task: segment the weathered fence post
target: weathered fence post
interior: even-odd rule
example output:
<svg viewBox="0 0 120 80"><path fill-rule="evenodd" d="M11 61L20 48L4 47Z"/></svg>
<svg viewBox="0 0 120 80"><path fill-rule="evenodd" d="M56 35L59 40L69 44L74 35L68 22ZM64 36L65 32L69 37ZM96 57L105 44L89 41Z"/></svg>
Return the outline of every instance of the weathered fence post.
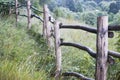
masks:
<svg viewBox="0 0 120 80"><path fill-rule="evenodd" d="M103 17L98 17L97 24L97 51L96 66L96 73L95 80L107 80L107 76L106 78L107 74L107 70L108 66L107 62L108 54L108 17L106 16L101 16Z"/></svg>
<svg viewBox="0 0 120 80"><path fill-rule="evenodd" d="M49 15L49 10L47 5L44 5L43 12L44 10L44 16L43 29L43 37L48 40L47 41L48 47L52 46L51 45L51 41L50 37L51 35L51 31L50 33L51 28L49 24L50 22L49 21L49 17L50 13Z"/></svg>
<svg viewBox="0 0 120 80"><path fill-rule="evenodd" d="M18 0L15 0L15 6L16 18L16 26L17 28L18 16Z"/></svg>
<svg viewBox="0 0 120 80"><path fill-rule="evenodd" d="M48 20L47 16L48 18L47 11L47 5L44 5L43 10L44 14L43 15L43 22L44 20L43 25L43 36L46 40L47 36L46 37L47 34L47 24Z"/></svg>
<svg viewBox="0 0 120 80"><path fill-rule="evenodd" d="M59 22L57 21L56 20L54 26L55 24L54 28L55 26L55 48L56 62L56 67L55 76L55 80L59 80L60 79L61 71L61 50L60 46L61 42L60 39L60 35Z"/></svg>
<svg viewBox="0 0 120 80"><path fill-rule="evenodd" d="M12 4L10 2L9 7L9 15L11 15L12 11L11 10L11 6Z"/></svg>
<svg viewBox="0 0 120 80"><path fill-rule="evenodd" d="M30 29L31 29L31 4L30 0L27 0L27 10L28 20L28 24L27 28Z"/></svg>

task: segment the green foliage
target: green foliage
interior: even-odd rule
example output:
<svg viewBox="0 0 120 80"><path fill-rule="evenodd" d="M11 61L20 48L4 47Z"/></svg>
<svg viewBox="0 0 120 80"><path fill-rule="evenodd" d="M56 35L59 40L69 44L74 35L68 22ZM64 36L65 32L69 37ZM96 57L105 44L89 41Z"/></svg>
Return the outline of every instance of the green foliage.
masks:
<svg viewBox="0 0 120 80"><path fill-rule="evenodd" d="M120 5L119 7L120 3L119 1L114 1L110 4L109 9L109 13L113 13L116 14L120 9Z"/></svg>
<svg viewBox="0 0 120 80"><path fill-rule="evenodd" d="M96 23L96 14L95 14L91 12L86 12L85 14L84 12L82 16L84 16L83 18L83 22L84 20L86 24L93 25Z"/></svg>
<svg viewBox="0 0 120 80"><path fill-rule="evenodd" d="M47 4L52 0L39 0L41 6L45 5L43 4Z"/></svg>
<svg viewBox="0 0 120 80"><path fill-rule="evenodd" d="M110 3L111 2L103 1L99 3L99 5L102 10L103 11L107 11L108 13L109 9Z"/></svg>
<svg viewBox="0 0 120 80"><path fill-rule="evenodd" d="M5 16L9 14L10 12L10 8L13 9L14 8L13 4L14 6L14 2L11 0L7 0L3 1L0 1L0 14L1 16Z"/></svg>
<svg viewBox="0 0 120 80"><path fill-rule="evenodd" d="M96 26L97 21L97 17L100 16L107 15L107 13L98 11L87 11L83 13L79 16L83 19L81 20L85 22L85 24L93 25Z"/></svg>
<svg viewBox="0 0 120 80"><path fill-rule="evenodd" d="M54 14L56 18L59 17L63 17L69 19L74 19L74 13L67 8L62 7L58 7L54 10Z"/></svg>
<svg viewBox="0 0 120 80"><path fill-rule="evenodd" d="M98 8L98 4L97 6L96 2L92 1L87 1L84 3L83 1L83 5L84 11L95 10ZM87 6L86 7L86 5L87 5Z"/></svg>
<svg viewBox="0 0 120 80"><path fill-rule="evenodd" d="M70 9L72 11L76 11L75 6L75 2L72 0L67 1L67 0L66 1L66 7Z"/></svg>
<svg viewBox="0 0 120 80"><path fill-rule="evenodd" d="M55 8L56 9L58 6L57 1L53 0L51 0L51 1L48 5L50 10L53 12Z"/></svg>
<svg viewBox="0 0 120 80"><path fill-rule="evenodd" d="M110 15L110 20L112 25L116 25L114 24L119 25L120 23L120 10L115 16L112 12Z"/></svg>
<svg viewBox="0 0 120 80"><path fill-rule="evenodd" d="M83 10L82 3L80 2L76 2L76 6L75 9L76 7L76 12L82 12Z"/></svg>

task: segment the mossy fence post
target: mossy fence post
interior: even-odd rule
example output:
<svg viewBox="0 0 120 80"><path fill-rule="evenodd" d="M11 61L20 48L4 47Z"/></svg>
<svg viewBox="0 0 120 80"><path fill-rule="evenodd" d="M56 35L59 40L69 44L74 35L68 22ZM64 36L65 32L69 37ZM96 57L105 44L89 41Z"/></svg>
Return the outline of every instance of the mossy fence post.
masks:
<svg viewBox="0 0 120 80"><path fill-rule="evenodd" d="M97 20L97 43L96 41L97 45L97 54L96 63L96 67L95 80L107 80L106 75L107 77L107 71L108 65L107 61L108 55L108 16L100 16L102 17L98 17Z"/></svg>

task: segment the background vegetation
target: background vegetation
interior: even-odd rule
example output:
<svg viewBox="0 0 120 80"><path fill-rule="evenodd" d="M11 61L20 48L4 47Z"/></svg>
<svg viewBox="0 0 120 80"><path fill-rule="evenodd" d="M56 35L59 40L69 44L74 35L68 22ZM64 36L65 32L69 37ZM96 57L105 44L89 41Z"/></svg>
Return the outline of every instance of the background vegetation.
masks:
<svg viewBox="0 0 120 80"><path fill-rule="evenodd" d="M55 65L54 46L53 49L49 49L47 45L46 46L46 42L42 37L42 23L38 20L34 18L32 18L32 28L29 32L26 28L27 24L27 19L23 17L19 17L18 27L15 27L15 15L13 14L9 14L9 7L7 4L4 7L0 6L0 80L53 80L54 69ZM97 17L103 15L108 15L109 17L109 24L113 25L117 25L120 24L120 8L119 4L120 4L119 0L66 0L30 0L32 1L32 5L36 7L37 9L42 10L42 6L47 3L52 14L56 19L60 20L64 24L72 24L89 25L93 27L96 27ZM95 60L92 58L85 52L81 50L75 48L69 47L62 47L62 68L63 68L62 72L74 71L80 73L84 74L86 76L94 78L95 66ZM61 37L66 41L79 43L83 45L85 45L91 48L95 51L96 51L96 35L80 30L61 30ZM108 74L108 80L119 80L120 78L120 70L119 68L120 64L119 59L115 59L116 63L113 65L109 65ZM115 37L111 39L109 39L109 48L110 50L119 51L120 53L120 37L119 39L120 33L118 32L113 32L115 33ZM26 14L26 9L23 7L19 9L21 15L22 14ZM76 78L72 77L63 77L63 80L77 80ZM0 0L0 2L10 2L14 5L14 0ZM32 13L35 13L41 16L43 15L32 10ZM25 5L25 0L19 0L20 3L24 3Z"/></svg>

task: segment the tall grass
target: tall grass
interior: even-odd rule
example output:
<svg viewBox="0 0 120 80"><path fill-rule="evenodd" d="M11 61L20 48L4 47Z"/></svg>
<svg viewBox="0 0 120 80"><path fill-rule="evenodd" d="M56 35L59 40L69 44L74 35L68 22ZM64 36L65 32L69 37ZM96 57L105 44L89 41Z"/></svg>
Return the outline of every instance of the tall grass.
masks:
<svg viewBox="0 0 120 80"><path fill-rule="evenodd" d="M50 76L50 72L54 65L54 55L50 54L48 54L48 48L46 44L44 39L42 37L40 33L40 30L38 30L40 26L39 23L37 24L33 22L32 26L33 26L32 30L30 31L29 32L26 28L26 21L24 21L24 19L19 21L17 27L15 27L15 20L13 16L9 17L3 18L0 20L0 80L47 80L51 79L52 80L49 76Z"/></svg>

